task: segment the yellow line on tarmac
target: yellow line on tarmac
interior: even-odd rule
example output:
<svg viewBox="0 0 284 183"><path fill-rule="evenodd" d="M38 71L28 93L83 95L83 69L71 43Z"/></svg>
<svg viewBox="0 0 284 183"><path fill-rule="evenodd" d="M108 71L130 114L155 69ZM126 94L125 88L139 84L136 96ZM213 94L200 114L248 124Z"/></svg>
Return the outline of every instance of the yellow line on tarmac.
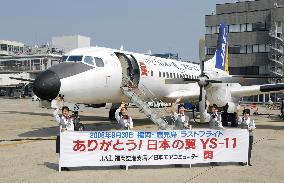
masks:
<svg viewBox="0 0 284 183"><path fill-rule="evenodd" d="M28 141L20 141L10 144L0 144L0 148L3 147L14 147L18 145L23 144L34 142L38 141L40 140L31 140L33 141L30 140Z"/></svg>
<svg viewBox="0 0 284 183"><path fill-rule="evenodd" d="M18 145L29 143L41 141L43 141L43 139L37 139L33 140L27 140L17 141L13 143L5 144L0 144L0 148L3 147L14 147Z"/></svg>

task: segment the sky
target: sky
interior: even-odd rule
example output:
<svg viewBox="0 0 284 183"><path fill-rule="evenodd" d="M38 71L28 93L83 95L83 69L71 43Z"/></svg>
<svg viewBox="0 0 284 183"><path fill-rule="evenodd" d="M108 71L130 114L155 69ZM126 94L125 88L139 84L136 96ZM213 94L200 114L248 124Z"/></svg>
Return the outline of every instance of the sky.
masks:
<svg viewBox="0 0 284 183"><path fill-rule="evenodd" d="M38 45L50 43L53 36L73 35L78 34L91 37L91 45L107 47L119 49L123 44L124 50L142 53L148 52L149 49L153 53L164 53L169 52L178 53L181 60L199 61L198 50L198 40L204 36L205 30L205 15L211 14L211 11L216 9L216 4L220 4L228 2L236 2L236 0L133 0L55 0L19 0L7 1L1 1L0 12L0 39L17 41L22 42L28 45Z"/></svg>

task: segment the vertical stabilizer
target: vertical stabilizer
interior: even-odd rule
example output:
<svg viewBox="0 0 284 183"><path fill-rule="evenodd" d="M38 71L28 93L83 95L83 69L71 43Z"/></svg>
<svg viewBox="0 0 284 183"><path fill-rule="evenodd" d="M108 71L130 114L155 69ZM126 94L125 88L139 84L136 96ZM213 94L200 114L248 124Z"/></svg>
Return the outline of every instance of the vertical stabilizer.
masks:
<svg viewBox="0 0 284 183"><path fill-rule="evenodd" d="M205 70L211 70L222 71L227 74L229 74L229 70L228 67L229 63L228 58L228 44L227 40L228 34L227 26L223 23L222 22L219 26L219 33L218 37L216 50L215 54L213 58L205 62Z"/></svg>

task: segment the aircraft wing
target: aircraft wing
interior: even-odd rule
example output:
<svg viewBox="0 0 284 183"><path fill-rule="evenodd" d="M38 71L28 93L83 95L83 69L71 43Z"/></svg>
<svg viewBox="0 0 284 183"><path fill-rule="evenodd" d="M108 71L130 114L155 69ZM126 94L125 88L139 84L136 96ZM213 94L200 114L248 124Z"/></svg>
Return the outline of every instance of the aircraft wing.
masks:
<svg viewBox="0 0 284 183"><path fill-rule="evenodd" d="M23 81L34 82L34 79L27 79L15 77L8 77L11 79Z"/></svg>
<svg viewBox="0 0 284 183"><path fill-rule="evenodd" d="M257 95L264 93L275 92L279 92L284 91L284 83L277 83L279 84L275 84L257 85L247 86L235 87L231 88L231 93L233 97L241 97Z"/></svg>
<svg viewBox="0 0 284 183"><path fill-rule="evenodd" d="M166 96L166 98L171 99L175 99L181 97L184 99L198 99L199 95L199 92L201 91L197 90L193 90L195 91L189 90L178 90L180 91L175 91Z"/></svg>

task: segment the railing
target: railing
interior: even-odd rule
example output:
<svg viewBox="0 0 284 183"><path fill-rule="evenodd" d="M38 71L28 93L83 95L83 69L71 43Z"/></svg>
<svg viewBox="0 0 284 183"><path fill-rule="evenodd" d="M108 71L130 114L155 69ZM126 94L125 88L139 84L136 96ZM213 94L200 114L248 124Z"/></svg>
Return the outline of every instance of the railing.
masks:
<svg viewBox="0 0 284 183"><path fill-rule="evenodd" d="M144 85L142 84L140 85L144 88L141 88L144 95L147 96L145 90L147 90L147 91L151 96L150 98L151 102L156 103L156 102L159 103L166 103L160 99L149 89ZM173 126L176 121L175 118L172 114L172 112L167 110L168 109L164 107L160 108L158 107L159 112L162 117L163 115L163 119L169 124L169 123L166 116L165 117L165 113L169 115Z"/></svg>
<svg viewBox="0 0 284 183"><path fill-rule="evenodd" d="M139 97L141 98L145 98L149 100L151 101L149 102L157 103L155 102L165 103L160 99L149 89L144 85L142 84L139 85L143 87L138 88L133 82L127 78L123 78L124 84L127 84L127 87L132 88L133 88L132 91L133 92ZM159 108L158 106L158 115L163 117L161 117L168 125L169 123L169 122L166 115L165 117L165 113L169 115L171 119L173 125L175 123L175 119L171 112L167 111L166 108ZM144 103L146 105L149 107L150 107L149 105ZM156 110L155 113L157 114Z"/></svg>
<svg viewBox="0 0 284 183"><path fill-rule="evenodd" d="M270 72L277 76L282 76L282 73L278 73L280 72L270 70Z"/></svg>
<svg viewBox="0 0 284 183"><path fill-rule="evenodd" d="M283 47L281 46L276 47L272 46L270 48L282 54L283 54Z"/></svg>
<svg viewBox="0 0 284 183"><path fill-rule="evenodd" d="M283 65L283 62L279 60L277 60L271 57L269 57L269 61L270 60L280 65Z"/></svg>
<svg viewBox="0 0 284 183"><path fill-rule="evenodd" d="M276 31L270 31L269 34L269 36L279 40L279 41L283 42L283 39L281 37L277 36L277 35Z"/></svg>

